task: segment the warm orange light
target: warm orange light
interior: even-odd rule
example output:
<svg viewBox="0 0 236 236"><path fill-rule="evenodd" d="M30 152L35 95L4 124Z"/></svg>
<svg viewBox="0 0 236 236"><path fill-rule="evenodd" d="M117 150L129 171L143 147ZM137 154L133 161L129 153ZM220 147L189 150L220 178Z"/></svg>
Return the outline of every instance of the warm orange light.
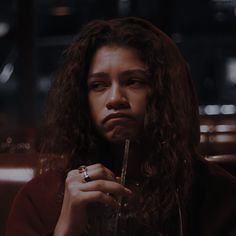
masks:
<svg viewBox="0 0 236 236"><path fill-rule="evenodd" d="M53 14L51 15L60 16L67 16L71 14L71 9L69 7L65 6L59 6L52 8L51 12Z"/></svg>

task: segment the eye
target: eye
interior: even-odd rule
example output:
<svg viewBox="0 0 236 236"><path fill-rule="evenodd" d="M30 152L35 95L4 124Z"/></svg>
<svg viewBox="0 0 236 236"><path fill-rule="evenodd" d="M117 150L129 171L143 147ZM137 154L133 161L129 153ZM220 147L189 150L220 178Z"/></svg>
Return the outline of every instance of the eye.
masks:
<svg viewBox="0 0 236 236"><path fill-rule="evenodd" d="M146 86L147 82L146 80L139 78L129 78L126 83L126 85L134 88L140 88Z"/></svg>
<svg viewBox="0 0 236 236"><path fill-rule="evenodd" d="M94 91L98 92L102 91L108 87L108 84L106 82L102 81L93 81L89 83L88 86L89 91Z"/></svg>

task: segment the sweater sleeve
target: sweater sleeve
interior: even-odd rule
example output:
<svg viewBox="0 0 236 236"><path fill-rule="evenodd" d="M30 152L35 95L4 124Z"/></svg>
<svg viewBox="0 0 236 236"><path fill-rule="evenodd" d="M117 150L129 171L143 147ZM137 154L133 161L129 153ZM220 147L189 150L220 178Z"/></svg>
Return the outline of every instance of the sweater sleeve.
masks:
<svg viewBox="0 0 236 236"><path fill-rule="evenodd" d="M37 236L42 235L41 231L43 227L42 222L36 209L32 201L25 188L23 188L17 195L16 199L14 201L9 217L7 225L6 234L6 236L16 236L14 235L23 236Z"/></svg>
<svg viewBox="0 0 236 236"><path fill-rule="evenodd" d="M61 207L61 203L58 197L61 193L59 188L61 181L55 173L47 173L47 174L36 178L25 185L18 193L13 203L12 208L10 212L7 224L5 236L43 236L50 235L54 229L60 212Z"/></svg>

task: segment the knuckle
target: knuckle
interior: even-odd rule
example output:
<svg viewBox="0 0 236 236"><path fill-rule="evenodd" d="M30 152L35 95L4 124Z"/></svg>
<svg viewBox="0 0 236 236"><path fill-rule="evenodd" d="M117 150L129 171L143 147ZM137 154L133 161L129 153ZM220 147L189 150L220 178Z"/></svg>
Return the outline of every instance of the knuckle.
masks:
<svg viewBox="0 0 236 236"><path fill-rule="evenodd" d="M107 178L114 179L115 179L115 175L111 172L110 172L106 174L107 176Z"/></svg>
<svg viewBox="0 0 236 236"><path fill-rule="evenodd" d="M73 183L69 183L67 186L68 191L71 193L73 193L75 188Z"/></svg>
<svg viewBox="0 0 236 236"><path fill-rule="evenodd" d="M104 185L104 181L100 180L98 180L95 185L96 185L97 190L98 189L101 189Z"/></svg>
<svg viewBox="0 0 236 236"><path fill-rule="evenodd" d="M80 200L82 195L80 190L77 188L76 188L72 185L71 184L68 188L68 193L70 197L70 198L72 201L76 201Z"/></svg>
<svg viewBox="0 0 236 236"><path fill-rule="evenodd" d="M108 175L104 167L101 169L101 172L102 176L106 176L107 178Z"/></svg>
<svg viewBox="0 0 236 236"><path fill-rule="evenodd" d="M102 192L98 192L97 194L97 198L101 200L105 199L104 198L104 194Z"/></svg>
<svg viewBox="0 0 236 236"><path fill-rule="evenodd" d="M81 186L79 182L74 181L70 181L66 186L66 191L71 195L77 194L77 193L81 191Z"/></svg>
<svg viewBox="0 0 236 236"><path fill-rule="evenodd" d="M102 169L103 167L104 166L100 163L98 163L94 165L99 169Z"/></svg>
<svg viewBox="0 0 236 236"><path fill-rule="evenodd" d="M67 177L71 177L76 175L77 171L78 170L71 170L67 173Z"/></svg>
<svg viewBox="0 0 236 236"><path fill-rule="evenodd" d="M69 181L75 177L77 176L77 170L72 170L68 172L66 178L66 184L68 180Z"/></svg>
<svg viewBox="0 0 236 236"><path fill-rule="evenodd" d="M70 185L71 181L71 176L67 176L67 178L65 180L65 185L68 186Z"/></svg>

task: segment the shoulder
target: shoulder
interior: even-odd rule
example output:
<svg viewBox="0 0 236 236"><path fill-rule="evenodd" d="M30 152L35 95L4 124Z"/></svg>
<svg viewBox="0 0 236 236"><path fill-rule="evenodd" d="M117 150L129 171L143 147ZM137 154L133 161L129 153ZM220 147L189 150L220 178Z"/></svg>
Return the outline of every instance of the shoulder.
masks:
<svg viewBox="0 0 236 236"><path fill-rule="evenodd" d="M236 196L236 177L232 175L218 165L204 160L200 160L195 163L194 167L194 171L195 181L196 186L204 188L207 190L208 194L213 194L216 199L218 195L222 197L225 198L232 196Z"/></svg>
<svg viewBox="0 0 236 236"><path fill-rule="evenodd" d="M203 160L200 160L195 163L194 170L194 180L192 198L192 209L194 213L193 217L195 222L196 227L200 230L199 235L215 235L213 236L222 235L231 235L230 232L236 232L236 178L219 166L213 163L208 162Z"/></svg>
<svg viewBox="0 0 236 236"><path fill-rule="evenodd" d="M61 173L56 171L49 171L33 179L24 186L20 191L17 197L20 195L25 198L27 198L36 209L43 215L47 215L48 211L48 206L50 206L50 209L55 209L61 204L63 196L64 188L64 181L63 177Z"/></svg>
<svg viewBox="0 0 236 236"><path fill-rule="evenodd" d="M17 235L27 235L26 231L32 231L34 235L40 235L48 233L53 230L59 216L62 202L63 199L64 185L63 175L59 172L55 171L50 171L35 178L26 184L18 193L15 199L9 216L7 228L7 235L14 235L15 232L18 232Z"/></svg>
<svg viewBox="0 0 236 236"><path fill-rule="evenodd" d="M43 174L38 176L30 181L21 189L22 193L26 194L30 197L40 202L43 200L50 200L55 199L52 197L59 192L64 185L64 178L63 174L57 171L48 171Z"/></svg>

